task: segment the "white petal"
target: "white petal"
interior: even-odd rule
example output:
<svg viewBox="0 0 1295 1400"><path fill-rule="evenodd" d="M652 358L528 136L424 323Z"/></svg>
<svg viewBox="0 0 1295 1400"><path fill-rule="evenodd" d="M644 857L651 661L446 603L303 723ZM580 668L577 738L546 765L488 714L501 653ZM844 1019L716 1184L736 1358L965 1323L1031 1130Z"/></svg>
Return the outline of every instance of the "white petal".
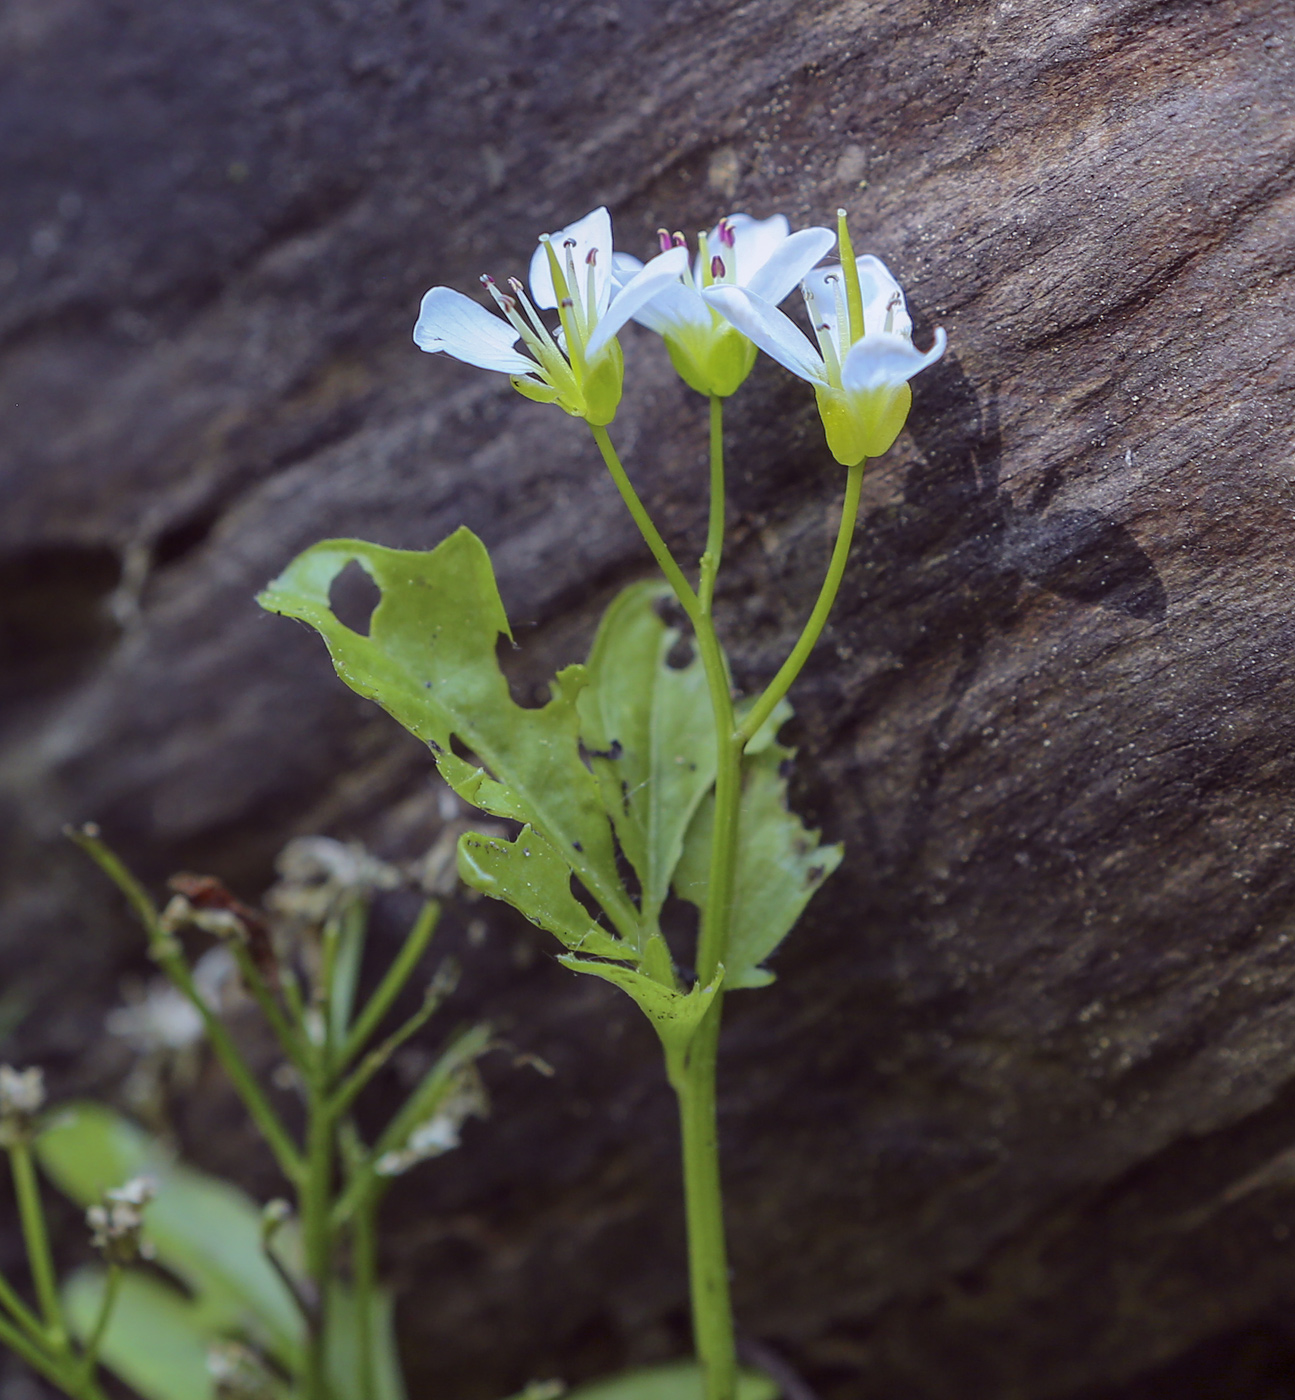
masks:
<svg viewBox="0 0 1295 1400"><path fill-rule="evenodd" d="M907 336L892 334L867 335L852 346L842 366L842 386L849 393L896 385L907 380L942 357L948 340L942 328L936 328L933 349L924 353L917 350Z"/></svg>
<svg viewBox="0 0 1295 1400"><path fill-rule="evenodd" d="M739 259L738 263L739 283L762 299L776 306L804 279L814 266L831 248L835 241L835 233L827 228L812 227L797 231L785 240L753 275L749 275L746 265Z"/></svg>
<svg viewBox="0 0 1295 1400"><path fill-rule="evenodd" d="M585 348L587 358L593 360L625 324L660 292L678 281L687 268L687 250L679 246L661 254L651 260L615 295L606 311L600 318Z"/></svg>
<svg viewBox="0 0 1295 1400"><path fill-rule="evenodd" d="M641 260L634 256L620 252L614 252L612 262L612 278L615 289L624 286L644 265Z"/></svg>
<svg viewBox="0 0 1295 1400"><path fill-rule="evenodd" d="M873 255L865 255L857 258L864 312L866 334L884 332L887 312L893 299L899 297L894 310L891 329L894 333L911 337L911 320L907 313L901 286L881 260Z"/></svg>
<svg viewBox="0 0 1295 1400"><path fill-rule="evenodd" d="M532 372L537 368L534 361L512 349L519 337L511 325L462 293L446 287L433 287L422 299L420 314L413 333L415 344L429 353L443 352L463 362L482 368L511 374Z"/></svg>
<svg viewBox="0 0 1295 1400"><path fill-rule="evenodd" d="M795 324L778 309L740 287L717 284L703 292L704 300L716 309L759 348L797 375L813 383L826 383L826 370L821 356Z"/></svg>
<svg viewBox="0 0 1295 1400"><path fill-rule="evenodd" d="M586 275L586 261L591 250L595 256L595 285L599 310L604 308L611 294L613 246L610 215L605 207L600 207L579 220L550 235L552 245L561 265L565 270L566 254L565 243L569 240L575 243L571 251L577 275L581 279L580 292L583 297ZM529 277L534 302L540 308L557 308L558 300L554 288L546 250L542 243L533 254Z"/></svg>
<svg viewBox="0 0 1295 1400"><path fill-rule="evenodd" d="M718 224L709 236L709 249L712 256L718 255L725 260L726 265L735 264L738 285L749 285L751 276L768 262L789 237L789 223L785 216L778 214L764 220L757 220L746 214L734 214L727 219L734 236L734 247L731 251L720 243ZM733 269L730 265L728 274L733 275Z"/></svg>
<svg viewBox="0 0 1295 1400"><path fill-rule="evenodd" d="M675 330L688 328L707 329L714 325L712 312L690 279L669 285L658 292L634 317L637 322L658 334L665 335Z"/></svg>

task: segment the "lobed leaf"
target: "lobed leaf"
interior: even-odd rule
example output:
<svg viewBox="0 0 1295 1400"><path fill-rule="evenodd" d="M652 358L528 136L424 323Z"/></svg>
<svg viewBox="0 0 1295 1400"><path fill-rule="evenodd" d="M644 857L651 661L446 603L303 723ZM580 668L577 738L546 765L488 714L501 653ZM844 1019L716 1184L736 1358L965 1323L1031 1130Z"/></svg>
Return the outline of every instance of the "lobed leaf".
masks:
<svg viewBox="0 0 1295 1400"><path fill-rule="evenodd" d="M303 552L258 598L264 608L306 622L322 634L340 677L357 693L374 700L433 749L440 772L461 797L495 815L528 823L544 835L626 938L636 943L640 920L617 875L611 830L594 776L581 760L576 699L586 682L584 667L568 667L558 675L549 704L531 710L515 704L495 654L499 636L511 637L488 554L478 537L462 527L430 552L397 551L358 541L325 541ZM382 592L365 636L344 625L332 612L328 593L333 582L351 562L360 565ZM455 738L479 758L484 768L475 766L453 751Z"/></svg>
<svg viewBox="0 0 1295 1400"><path fill-rule="evenodd" d="M787 805L787 785L779 770L793 752L775 743L744 759L732 916L726 960L728 988L753 988L771 983L774 974L760 966L790 932L810 898L842 860L842 845L821 846L817 831L809 831ZM693 820L675 876L675 891L701 909L705 909L714 804L710 795Z"/></svg>
<svg viewBox="0 0 1295 1400"><path fill-rule="evenodd" d="M600 927L570 891L571 869L563 858L539 832L527 825L513 842L469 832L461 836L458 846L458 868L460 877L469 887L511 904L533 924L551 933L572 950L595 956L626 960L635 958L635 951Z"/></svg>

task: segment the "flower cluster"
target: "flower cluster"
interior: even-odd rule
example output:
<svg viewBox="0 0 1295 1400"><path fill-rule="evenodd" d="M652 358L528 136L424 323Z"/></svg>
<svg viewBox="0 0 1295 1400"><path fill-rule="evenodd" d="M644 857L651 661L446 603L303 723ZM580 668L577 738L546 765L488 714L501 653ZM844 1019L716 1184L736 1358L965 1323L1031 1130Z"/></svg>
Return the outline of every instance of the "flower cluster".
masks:
<svg viewBox="0 0 1295 1400"><path fill-rule="evenodd" d="M488 276L481 278L503 319L449 287L433 287L424 297L413 337L420 348L509 375L518 392L601 426L613 420L623 389L623 360L616 336L631 319L661 335L677 373L691 388L712 398L728 398L745 381L760 349L813 386L829 447L840 464L851 466L887 450L903 427L912 401L908 380L943 355L947 338L940 328L929 352L916 350L901 286L877 257L854 255L842 209L836 231L812 226L793 233L782 214L763 220L734 213L700 236L691 269L685 236L659 230L660 252L647 263L613 249L610 215L601 207L560 231L542 236L530 266L530 298L518 279L509 279L507 293ZM778 306L799 282L818 348ZM818 267L834 241L839 244L840 264ZM538 312L557 309L559 326L551 331Z"/></svg>

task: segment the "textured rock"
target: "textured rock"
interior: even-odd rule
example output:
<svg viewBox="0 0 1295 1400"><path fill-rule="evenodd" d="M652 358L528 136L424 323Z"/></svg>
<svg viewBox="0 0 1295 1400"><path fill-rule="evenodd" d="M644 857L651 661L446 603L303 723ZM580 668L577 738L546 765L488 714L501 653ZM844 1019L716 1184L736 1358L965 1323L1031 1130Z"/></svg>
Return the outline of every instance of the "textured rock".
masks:
<svg viewBox="0 0 1295 1400"><path fill-rule="evenodd" d="M1231 1336L1269 1339L1295 1285L1280 1153L1295 1142L1291 640L1287 577L1295 353L1291 347L1295 12L1288 0L1064 5L1041 0L546 4L322 0L307 6L12 0L0 17L1 220L0 749L5 1004L22 1052L43 1056L71 1086L112 1080L94 1028L138 942L115 904L56 838L62 822L94 817L150 878L198 865L254 894L287 834L324 829L412 855L438 830L429 762L415 744L335 682L316 639L258 611L251 596L299 548L330 533L419 548L466 522L489 543L524 648L510 660L524 689L584 652L600 605L648 563L582 428L485 376L416 354L407 335L424 287L522 269L535 233L607 201L625 247L645 251L657 224L694 229L733 207L824 222L839 203L908 287L922 342L943 323L952 353L920 381L910 431L871 471L841 609L796 693L800 810L850 849L761 995L732 999L722 1102L740 1319L830 1397L1095 1396ZM463 1014L489 1013L559 1071L551 1082L497 1064L495 1118L394 1198L410 1372L420 1390L494 1397L535 1374L581 1375L681 1348L687 1333L670 1108L647 1031L611 992L565 975L500 911L474 906L489 932L466 959ZM738 683L758 684L785 651L818 586L840 485L803 386L764 363L730 411L734 540L721 600ZM694 554L704 533L704 414L646 336L625 337L633 386L615 434L671 541ZM224 1104L217 1086L186 1131L192 1152L272 1187L241 1139L210 1132ZM1261 1393L1233 1367L1226 1394Z"/></svg>

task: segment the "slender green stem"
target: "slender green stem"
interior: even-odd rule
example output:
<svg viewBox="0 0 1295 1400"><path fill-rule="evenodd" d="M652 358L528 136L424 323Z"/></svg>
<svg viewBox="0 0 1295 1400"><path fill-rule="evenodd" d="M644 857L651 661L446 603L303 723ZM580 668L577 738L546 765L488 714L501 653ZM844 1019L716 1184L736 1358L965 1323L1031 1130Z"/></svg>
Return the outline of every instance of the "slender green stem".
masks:
<svg viewBox="0 0 1295 1400"><path fill-rule="evenodd" d="M605 428L590 424L591 430L606 465L646 543L689 618L695 622L700 610L699 598L688 582L656 527L629 479L610 440Z"/></svg>
<svg viewBox="0 0 1295 1400"><path fill-rule="evenodd" d="M94 1376L100 1348L116 1302L121 1282L122 1270L119 1265L111 1264L108 1270L98 1314L85 1344L81 1362L82 1372L88 1380Z"/></svg>
<svg viewBox="0 0 1295 1400"><path fill-rule="evenodd" d="M163 953L156 958L163 971L200 1012L212 1049L288 1180L296 1184L302 1181L305 1170L301 1155L265 1096L225 1028L198 993L187 965L179 955Z"/></svg>
<svg viewBox="0 0 1295 1400"><path fill-rule="evenodd" d="M35 1341L43 1343L45 1339L44 1329L38 1317L29 1308L4 1276L0 1274L0 1304L10 1313L13 1318Z"/></svg>
<svg viewBox="0 0 1295 1400"><path fill-rule="evenodd" d="M715 580L721 564L725 519L725 495L723 437L723 398L713 394L710 398L710 498L707 543L703 558L699 590L699 599L702 611L709 616L712 608Z"/></svg>
<svg viewBox="0 0 1295 1400"><path fill-rule="evenodd" d="M124 894L146 931L151 956L172 982L192 1004L201 1016L211 1047L275 1157L288 1180L299 1184L304 1170L301 1157L219 1019L200 995L177 942L164 928L158 910L140 882L102 840L97 828L89 824L81 828L65 828L65 833L92 858Z"/></svg>
<svg viewBox="0 0 1295 1400"><path fill-rule="evenodd" d="M439 1008L449 990L449 985L434 983L429 989L420 1008L388 1037L365 1056L352 1074L338 1089L327 1105L335 1119L347 1112L363 1089L389 1060L396 1050L421 1028Z"/></svg>
<svg viewBox="0 0 1295 1400"><path fill-rule="evenodd" d="M369 1200L355 1213L352 1229L353 1268L356 1299L359 1383L359 1400L375 1400L376 1392L375 1358L373 1328L377 1281L376 1202Z"/></svg>
<svg viewBox="0 0 1295 1400"><path fill-rule="evenodd" d="M283 1013L245 944L236 939L231 939L229 944L243 980L287 1056L300 1073L305 1073L307 1065L300 1039L295 1028Z"/></svg>
<svg viewBox="0 0 1295 1400"><path fill-rule="evenodd" d="M0 1344L8 1348L34 1369L60 1388L73 1395L79 1394L75 1380L67 1374L67 1361L63 1358L53 1356L42 1346L32 1341L6 1319L0 1316Z"/></svg>
<svg viewBox="0 0 1295 1400"><path fill-rule="evenodd" d="M9 1146L9 1158L26 1250L35 1290L49 1341L56 1351L66 1350L67 1334L58 1295L57 1280L33 1161L29 1143L20 1138Z"/></svg>
<svg viewBox="0 0 1295 1400"><path fill-rule="evenodd" d="M305 1359L304 1394L307 1400L324 1400L327 1392L326 1371L327 1318L330 1288L333 1238L331 1197L333 1180L335 1118L327 1103L323 1085L317 1080L309 1085L305 1175L300 1204L306 1273L312 1287L312 1316L308 1330Z"/></svg>
<svg viewBox="0 0 1295 1400"><path fill-rule="evenodd" d="M864 463L849 467L841 521L828 572L811 615L790 655L738 728L737 736L743 745L757 732L799 675L822 632L836 597L846 566L857 518Z"/></svg>
<svg viewBox="0 0 1295 1400"><path fill-rule="evenodd" d="M409 979L432 938L440 913L440 906L434 901L429 901L424 906L397 956L366 1005L351 1027L338 1058L338 1068L344 1068L362 1049L385 1016Z"/></svg>
<svg viewBox="0 0 1295 1400"><path fill-rule="evenodd" d="M694 1342L703 1374L704 1400L736 1400L737 1369L724 1228L715 1098L716 1063L721 1014L721 993L717 993L689 1048L687 1060L675 1085L679 1101Z"/></svg>

